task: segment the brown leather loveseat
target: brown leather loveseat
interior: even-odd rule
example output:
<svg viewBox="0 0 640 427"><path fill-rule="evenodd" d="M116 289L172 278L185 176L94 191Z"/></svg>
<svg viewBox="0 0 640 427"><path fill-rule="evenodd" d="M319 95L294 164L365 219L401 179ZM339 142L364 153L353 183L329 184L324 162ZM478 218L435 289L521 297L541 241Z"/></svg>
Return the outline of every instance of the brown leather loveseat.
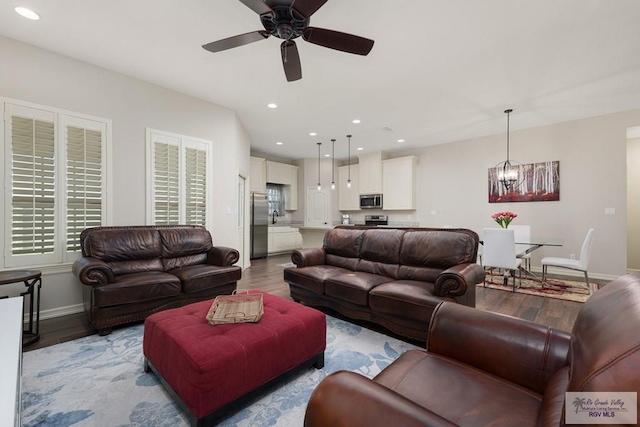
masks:
<svg viewBox="0 0 640 427"><path fill-rule="evenodd" d="M441 301L449 301L475 307L475 285L484 281L484 269L476 263L479 240L475 232L464 229L388 228L339 226L326 232L323 248L305 248L292 252L292 260L298 268L290 267L284 270L284 279L289 284L292 299L311 305L328 307L350 318L374 322L397 334L424 342L432 312Z"/></svg>
<svg viewBox="0 0 640 427"><path fill-rule="evenodd" d="M81 234L82 257L73 264L73 272L84 285L84 307L92 327L102 334L109 333L113 326L143 320L152 313L231 293L236 289L237 282L241 277L241 268L233 265L239 260L239 253L235 249L213 245L209 231L200 226L126 226L122 227L95 227L84 230Z"/></svg>
<svg viewBox="0 0 640 427"><path fill-rule="evenodd" d="M365 427L386 426L535 426L594 425L605 419L615 425L637 425L637 417L623 422L623 408L631 415L640 413L640 400L624 407L614 403L623 391L637 396L640 392L640 273L633 273L615 280L592 295L582 307L570 334L527 321L445 302L437 308L431 321L426 350L407 351L372 380L353 372L341 371L327 376L314 391L307 407L305 427L336 426ZM600 396L590 395L576 396L565 392L598 392ZM582 420L566 418L578 416L587 418Z"/></svg>

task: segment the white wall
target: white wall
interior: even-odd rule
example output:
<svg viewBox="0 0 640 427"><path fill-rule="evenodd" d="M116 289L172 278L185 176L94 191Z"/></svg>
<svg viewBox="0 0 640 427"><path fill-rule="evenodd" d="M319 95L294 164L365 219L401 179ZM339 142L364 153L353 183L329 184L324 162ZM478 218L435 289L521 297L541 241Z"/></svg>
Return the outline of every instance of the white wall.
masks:
<svg viewBox="0 0 640 427"><path fill-rule="evenodd" d="M9 39L0 37L0 49L3 65L0 69L0 96L111 119L113 132L113 225L145 224L145 131L147 127L213 141L214 169L214 201L213 208L214 223L209 225L215 244L233 247L237 247L237 182L239 173L249 174L249 137L234 111L139 80ZM42 310L64 309L82 303L81 284L69 273L44 276Z"/></svg>
<svg viewBox="0 0 640 427"><path fill-rule="evenodd" d="M628 185L627 192L628 211L627 220L628 251L627 256L628 269L633 270L640 271L640 138L633 138L628 140L627 159L627 181Z"/></svg>
<svg viewBox="0 0 640 427"><path fill-rule="evenodd" d="M488 203L487 169L504 160L506 153L506 138L504 134L430 147L420 150L396 154L392 157L414 154L419 157L417 172L417 189L418 201L415 217L422 227L438 227L447 224L473 229L480 234L483 228L497 226L490 217L495 212L509 210L519 214L514 224L530 224L535 236L564 238L564 245L560 248L543 248L533 253L533 265L539 265L541 256L559 256L568 257L570 253L578 254L587 231L591 227L596 229L590 269L591 276L607 278L625 274L627 261L627 174L626 170L627 128L640 124L640 109L538 128L510 132L511 158L523 163L560 160L560 200L556 202ZM390 213L390 221L407 221L407 215ZM604 216L604 208L616 208L616 216ZM511 119L513 124L518 118L515 113ZM430 215L433 209L437 215Z"/></svg>

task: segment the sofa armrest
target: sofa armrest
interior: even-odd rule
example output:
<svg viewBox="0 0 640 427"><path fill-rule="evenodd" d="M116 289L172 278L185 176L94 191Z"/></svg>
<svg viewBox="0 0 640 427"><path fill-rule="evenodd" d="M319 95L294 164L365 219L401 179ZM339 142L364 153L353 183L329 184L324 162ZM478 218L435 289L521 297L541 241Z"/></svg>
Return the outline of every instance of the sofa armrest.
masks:
<svg viewBox="0 0 640 427"><path fill-rule="evenodd" d="M570 334L522 319L481 310L450 302L443 302L436 307L430 322L427 339L427 351L453 359L535 391L541 394L553 374L561 368L569 364Z"/></svg>
<svg viewBox="0 0 640 427"><path fill-rule="evenodd" d="M207 263L211 265L222 266L231 266L238 262L239 258L239 251L233 248L226 247L220 246L214 246L208 251L207 256Z"/></svg>
<svg viewBox="0 0 640 427"><path fill-rule="evenodd" d="M325 250L322 248L301 248L293 251L291 257L292 262L299 268L304 267L316 265L321 265L325 264Z"/></svg>
<svg viewBox="0 0 640 427"><path fill-rule="evenodd" d="M456 425L399 394L357 373L345 371L339 371L324 378L313 393L307 406L304 423L304 427L348 427L401 426L405 427L416 426L454 426Z"/></svg>
<svg viewBox="0 0 640 427"><path fill-rule="evenodd" d="M485 275L485 271L480 265L473 263L457 264L442 272L437 278L435 284L435 292L437 296L444 297L448 297L452 298L461 296L468 292L475 292L475 285L484 281Z"/></svg>
<svg viewBox="0 0 640 427"><path fill-rule="evenodd" d="M74 262L72 269L73 274L80 279L83 284L91 286L105 285L114 281L114 275L112 269L103 261L99 259L91 257L82 257Z"/></svg>

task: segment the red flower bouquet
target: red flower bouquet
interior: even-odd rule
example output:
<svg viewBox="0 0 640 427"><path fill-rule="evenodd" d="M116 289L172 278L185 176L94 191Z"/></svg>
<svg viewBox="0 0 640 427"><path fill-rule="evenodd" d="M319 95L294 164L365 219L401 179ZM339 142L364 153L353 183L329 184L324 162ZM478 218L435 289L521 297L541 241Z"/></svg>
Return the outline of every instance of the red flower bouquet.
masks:
<svg viewBox="0 0 640 427"><path fill-rule="evenodd" d="M501 227L506 229L513 219L517 217L517 214L515 214L511 212L505 211L507 212L499 212L493 215L492 214L492 219L494 219Z"/></svg>

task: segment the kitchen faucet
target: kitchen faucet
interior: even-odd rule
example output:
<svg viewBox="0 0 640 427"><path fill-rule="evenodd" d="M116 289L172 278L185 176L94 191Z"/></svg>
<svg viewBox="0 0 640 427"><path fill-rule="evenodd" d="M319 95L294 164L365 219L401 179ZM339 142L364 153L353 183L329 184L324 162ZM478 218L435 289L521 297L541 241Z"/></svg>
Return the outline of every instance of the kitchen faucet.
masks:
<svg viewBox="0 0 640 427"><path fill-rule="evenodd" d="M276 210L275 209L272 213L272 224L276 224L277 223L277 219L276 219L279 215L278 211Z"/></svg>

